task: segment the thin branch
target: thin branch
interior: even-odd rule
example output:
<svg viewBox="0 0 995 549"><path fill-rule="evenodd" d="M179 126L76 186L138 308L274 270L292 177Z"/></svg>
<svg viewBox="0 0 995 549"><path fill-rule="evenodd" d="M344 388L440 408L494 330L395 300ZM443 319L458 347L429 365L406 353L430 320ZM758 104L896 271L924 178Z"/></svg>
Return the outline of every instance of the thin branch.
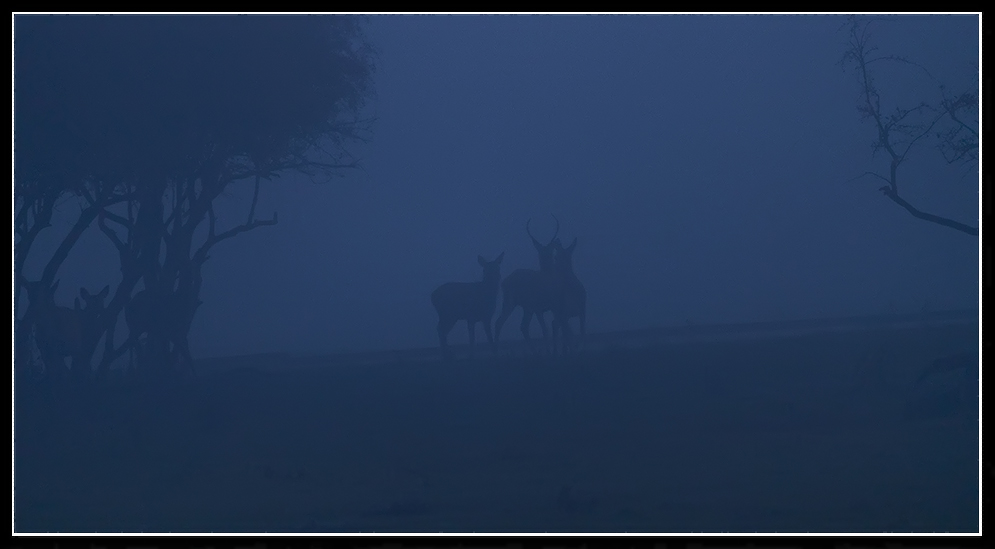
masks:
<svg viewBox="0 0 995 549"><path fill-rule="evenodd" d="M106 224L106 219L109 212L104 212L98 215L98 221L97 219L98 228L109 238L121 255L128 253L128 248L125 242L122 241L115 231Z"/></svg>
<svg viewBox="0 0 995 549"><path fill-rule="evenodd" d="M245 232L261 226L268 226L277 224L278 220L277 216L277 212L274 212L271 220L255 220L240 226L234 227L217 235L213 240L212 245Z"/></svg>
<svg viewBox="0 0 995 549"><path fill-rule="evenodd" d="M890 186L891 182L888 179L881 175L874 172L868 171L860 175L854 177L848 180L848 182L854 181L868 175L876 177L889 184Z"/></svg>
<svg viewBox="0 0 995 549"><path fill-rule="evenodd" d="M217 235L214 234L213 223L208 237L204 244L200 247L194 255L193 261L197 263L203 263L207 258L208 251L216 244L222 241L233 237L244 232L263 226L277 225L278 219L277 213L275 211L271 220L255 220L239 226L234 227Z"/></svg>
<svg viewBox="0 0 995 549"><path fill-rule="evenodd" d="M929 134L932 129L939 121L943 116L942 112L934 118L924 130L910 140L910 141L901 155L901 160L904 160L906 156L914 144L920 139L924 137Z"/></svg>

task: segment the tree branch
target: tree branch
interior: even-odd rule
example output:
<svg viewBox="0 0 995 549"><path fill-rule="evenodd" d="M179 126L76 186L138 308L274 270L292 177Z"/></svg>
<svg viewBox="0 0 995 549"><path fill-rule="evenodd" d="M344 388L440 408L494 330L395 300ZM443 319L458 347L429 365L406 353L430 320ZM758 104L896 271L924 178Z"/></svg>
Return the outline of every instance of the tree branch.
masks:
<svg viewBox="0 0 995 549"><path fill-rule="evenodd" d="M132 222L128 219L115 213L105 210L99 214L99 218L102 223L106 218L117 223L122 226L126 229L131 230L133 226Z"/></svg>
<svg viewBox="0 0 995 549"><path fill-rule="evenodd" d="M196 252L193 259L197 263L203 263L207 258L207 252L216 244L222 241L253 229L263 226L275 225L278 221L277 214L275 211L271 220L255 220L239 226L234 227L217 235L213 235L213 222L211 232L207 240Z"/></svg>
<svg viewBox="0 0 995 549"><path fill-rule="evenodd" d="M860 175L853 177L848 181L853 181L862 177L870 175L871 176L876 177L882 180L890 185L891 182L883 176L874 172L868 171Z"/></svg>
<svg viewBox="0 0 995 549"><path fill-rule="evenodd" d="M97 221L98 227L108 238L119 252L121 254L125 254L128 252L126 244L120 238L115 231L106 224L106 220L109 212L104 212L100 214L99 213ZM130 224L124 226L131 228Z"/></svg>
<svg viewBox="0 0 995 549"><path fill-rule="evenodd" d="M886 186L879 189L893 201L905 209L916 218L935 223L944 226L975 236L979 236L979 229L947 218L924 212L916 208L897 194L896 192L892 192L891 188Z"/></svg>

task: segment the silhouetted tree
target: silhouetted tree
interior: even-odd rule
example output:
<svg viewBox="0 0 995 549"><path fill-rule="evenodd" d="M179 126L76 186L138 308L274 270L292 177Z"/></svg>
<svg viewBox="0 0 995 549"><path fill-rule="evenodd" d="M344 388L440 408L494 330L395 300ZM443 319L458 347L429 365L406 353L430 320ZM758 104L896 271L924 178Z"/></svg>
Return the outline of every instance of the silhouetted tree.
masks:
<svg viewBox="0 0 995 549"><path fill-rule="evenodd" d="M862 117L873 121L877 134L874 144L874 152L885 151L890 161L887 176L872 172L865 173L887 183L879 189L883 194L918 218L977 236L978 228L955 220L925 212L912 205L899 194L899 169L917 143L932 140L948 163L976 164L978 159L978 94L976 88L952 94L941 84L937 84L938 98L932 102L924 101L910 108L898 107L890 108L882 105L882 94L876 82L872 65L884 62L903 64L920 71L935 81L926 69L911 60L896 55L880 55L872 44L872 37L869 27L873 20L864 21L852 15L848 22L848 45L841 61L842 67L854 67L860 87L860 95L857 108Z"/></svg>
<svg viewBox="0 0 995 549"><path fill-rule="evenodd" d="M119 251L122 278L101 318L106 336L102 370L126 348L114 349L113 335L117 320L141 280L155 316L178 319L181 329L155 321L145 336L155 366L168 366L186 354L186 336L199 300L201 268L214 244L277 220L255 218L260 184L290 170L324 179L358 165L343 146L364 136L370 123L358 115L372 93L373 53L360 18L337 16L18 16L15 22L15 200L25 212L18 244L21 264L33 239L50 219L49 196L75 192L83 201L80 232L94 221ZM213 202L239 181L253 184L253 197L244 223L221 229ZM53 277L59 266L50 262L45 275Z"/></svg>

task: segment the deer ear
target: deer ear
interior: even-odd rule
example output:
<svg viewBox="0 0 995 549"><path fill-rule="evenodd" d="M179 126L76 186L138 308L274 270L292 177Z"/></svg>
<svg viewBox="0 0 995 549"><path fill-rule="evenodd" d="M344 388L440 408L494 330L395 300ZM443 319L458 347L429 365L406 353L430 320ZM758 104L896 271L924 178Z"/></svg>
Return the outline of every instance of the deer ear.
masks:
<svg viewBox="0 0 995 549"><path fill-rule="evenodd" d="M486 266L486 261L483 257L483 256L478 255L478 263L482 266Z"/></svg>
<svg viewBox="0 0 995 549"><path fill-rule="evenodd" d="M498 263L499 263L502 261L505 254L505 252L503 252L496 258L495 262Z"/></svg>
<svg viewBox="0 0 995 549"><path fill-rule="evenodd" d="M572 252L576 246L577 242L577 238L575 237L572 242L570 246L567 249L568 252Z"/></svg>
<svg viewBox="0 0 995 549"><path fill-rule="evenodd" d="M109 285L106 285L101 291L98 295L101 299L106 298L106 297L109 293Z"/></svg>

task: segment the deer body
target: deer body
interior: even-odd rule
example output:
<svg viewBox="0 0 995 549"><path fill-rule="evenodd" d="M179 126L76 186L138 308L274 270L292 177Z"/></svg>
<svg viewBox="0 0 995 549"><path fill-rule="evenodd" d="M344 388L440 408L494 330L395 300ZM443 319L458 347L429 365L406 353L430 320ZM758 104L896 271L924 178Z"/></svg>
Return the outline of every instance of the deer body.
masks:
<svg viewBox="0 0 995 549"><path fill-rule="evenodd" d="M174 353L178 353L188 366L192 366L193 362L189 349L187 335L196 310L202 302L190 292L175 292L159 295L145 288L134 295L125 309L125 318L130 337L126 343L131 354L131 364L134 368L134 352L139 346L139 338L144 335L153 333L162 338L167 351L170 343L174 345Z"/></svg>
<svg viewBox="0 0 995 549"><path fill-rule="evenodd" d="M54 305L37 309L34 312L36 343L41 353L47 369L53 367L62 362L65 357L75 358L82 352L83 344L83 329L79 317L79 310Z"/></svg>
<svg viewBox="0 0 995 549"><path fill-rule="evenodd" d="M503 296L502 309L495 326L496 337L499 338L501 329L507 319L516 308L521 307L523 312L520 328L524 338L531 343L530 328L532 317L535 316L540 326L543 341L547 343L548 335L544 313L555 308L558 285L555 275L550 271L523 269L518 269L505 278L502 284Z"/></svg>
<svg viewBox="0 0 995 549"><path fill-rule="evenodd" d="M544 344L549 340L543 314L553 309L558 301L559 284L554 267L554 242L559 229L558 219L555 233L548 244L543 245L530 233L529 220L526 226L527 232L539 257L539 270L527 269L518 269L509 274L502 283L503 299L501 312L495 324L495 339L499 340L501 330L507 319L515 309L521 307L523 311L522 321L520 326L524 339L531 344L530 327L532 316L536 317L541 328Z"/></svg>
<svg viewBox="0 0 995 549"><path fill-rule="evenodd" d="M89 358L101 333L98 321L103 309L103 302L109 291L109 285L97 294L90 294L85 288L81 288L80 293L86 307L81 306L79 298L74 300L74 309L56 305L54 301L54 294L60 282L56 281L50 288L45 288L41 282L24 281L31 303L27 314L34 329L36 343L48 373L60 375L65 371L65 357L70 357L73 370L78 371L80 376L89 371Z"/></svg>
<svg viewBox="0 0 995 549"><path fill-rule="evenodd" d="M495 345L491 329L491 322L496 306L496 302L500 279L500 264L503 259L503 252L493 261L486 261L482 256L478 256L478 262L484 270L482 280L478 282L450 282L441 285L431 293L431 301L439 317L437 330L441 348L445 359L451 359L447 341L448 334L458 321L465 320L467 324L471 354L475 341L475 326L478 322L484 324L484 330L490 345Z"/></svg>
<svg viewBox="0 0 995 549"><path fill-rule="evenodd" d="M564 248L559 240L553 242L556 250L555 261L555 270L560 284L557 303L554 309L553 331L554 347L558 336L562 335L562 347L565 353L571 349L571 332L569 320L574 317L578 317L581 343L586 338L586 289L576 276L573 270L572 256L577 243L576 237L568 248Z"/></svg>

